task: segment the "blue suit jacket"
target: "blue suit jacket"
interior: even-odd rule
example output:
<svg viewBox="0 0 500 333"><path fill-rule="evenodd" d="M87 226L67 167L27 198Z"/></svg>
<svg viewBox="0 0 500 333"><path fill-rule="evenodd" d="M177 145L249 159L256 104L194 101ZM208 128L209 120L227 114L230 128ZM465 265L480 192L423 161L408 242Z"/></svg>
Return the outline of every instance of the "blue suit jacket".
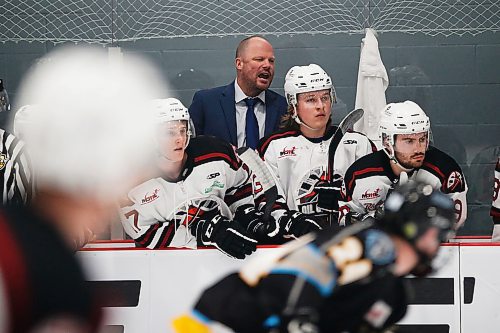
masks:
<svg viewBox="0 0 500 333"><path fill-rule="evenodd" d="M197 135L213 135L229 142L237 147L237 139L236 116L235 98L234 81L228 85L199 91L195 93L192 103L189 108L189 112L195 126ZM265 93L266 105L265 132L266 137L278 129L281 116L286 113L287 107L286 99L282 96L268 89Z"/></svg>

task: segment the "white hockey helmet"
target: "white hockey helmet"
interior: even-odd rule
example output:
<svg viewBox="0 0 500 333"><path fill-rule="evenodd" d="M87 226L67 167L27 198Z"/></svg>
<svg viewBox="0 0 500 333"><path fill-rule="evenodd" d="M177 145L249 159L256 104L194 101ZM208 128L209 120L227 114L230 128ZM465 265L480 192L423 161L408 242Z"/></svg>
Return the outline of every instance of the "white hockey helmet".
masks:
<svg viewBox="0 0 500 333"><path fill-rule="evenodd" d="M429 133L430 127L430 121L423 110L415 102L409 101L397 103L391 103L385 106L382 113L379 125L379 137L382 141L387 140L390 145L394 147L395 141L395 135L400 134L415 134L424 132Z"/></svg>
<svg viewBox="0 0 500 333"><path fill-rule="evenodd" d="M165 99L156 99L152 100L152 107L156 123L159 124L172 121L186 121L187 125L187 135L186 148L189 143L190 138L195 137L195 128L190 117L188 110L178 99L174 98L167 98Z"/></svg>
<svg viewBox="0 0 500 333"><path fill-rule="evenodd" d="M35 105L25 105L20 107L16 113L14 118L13 127L13 133L17 138L21 139L25 136L27 131L29 131L29 128L33 121L33 112L36 112L37 106Z"/></svg>
<svg viewBox="0 0 500 333"><path fill-rule="evenodd" d="M329 89L332 103L336 102L336 93L330 77L319 65L313 64L305 66L294 66L286 73L284 88L286 98L289 105L296 106L298 101L297 96L301 93Z"/></svg>

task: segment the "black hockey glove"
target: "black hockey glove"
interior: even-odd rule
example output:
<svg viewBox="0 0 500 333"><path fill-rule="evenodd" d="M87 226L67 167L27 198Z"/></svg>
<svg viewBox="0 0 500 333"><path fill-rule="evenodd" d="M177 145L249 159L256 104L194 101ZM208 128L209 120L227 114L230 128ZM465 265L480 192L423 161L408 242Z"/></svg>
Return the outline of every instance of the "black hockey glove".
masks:
<svg viewBox="0 0 500 333"><path fill-rule="evenodd" d="M342 180L340 176L336 175L337 177L332 181L320 181L315 185L314 189L318 196L318 200L317 204L320 209L327 212L333 212L338 211L338 202L340 198L340 192L342 184Z"/></svg>
<svg viewBox="0 0 500 333"><path fill-rule="evenodd" d="M248 234L241 225L219 214L217 214L204 220L200 219L195 227L191 228L191 232L197 239L198 245L209 245L214 246L227 255L234 258L240 259L244 259L246 255L249 255L256 250L257 241Z"/></svg>
<svg viewBox="0 0 500 333"><path fill-rule="evenodd" d="M304 214L297 211L291 210L283 214L279 219L279 224L285 237L293 237L297 238L301 236L310 232L322 230L322 228L314 216Z"/></svg>
<svg viewBox="0 0 500 333"><path fill-rule="evenodd" d="M242 226L252 235L259 241L263 240L267 240L274 237L278 235L279 230L279 226L276 220L271 216L268 217L267 221L264 221L264 213L256 210L254 206L247 204L248 205L243 205L238 208L235 213L234 220Z"/></svg>

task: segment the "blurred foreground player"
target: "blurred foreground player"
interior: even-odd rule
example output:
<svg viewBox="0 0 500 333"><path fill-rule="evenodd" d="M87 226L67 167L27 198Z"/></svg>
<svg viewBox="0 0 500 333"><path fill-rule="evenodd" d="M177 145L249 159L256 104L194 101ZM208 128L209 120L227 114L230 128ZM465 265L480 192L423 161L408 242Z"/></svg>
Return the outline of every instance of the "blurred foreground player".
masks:
<svg viewBox="0 0 500 333"><path fill-rule="evenodd" d="M396 184L403 184L409 181L420 181L431 184L433 188L438 189L453 200L456 214L455 229L459 228L465 221L467 214L467 207L466 196L468 189L464 175L460 167L452 157L438 149L430 145L430 120L422 109L411 100L399 103L389 103L382 112L379 128L379 134L383 145L383 149L363 157L353 163L345 173L339 205L339 225L349 224L350 216L354 216L359 220L368 216L373 216L383 208L384 202Z"/></svg>
<svg viewBox="0 0 500 333"><path fill-rule="evenodd" d="M306 235L266 256L257 257L239 272L228 276L205 291L190 314L176 319L173 324L179 333L216 332L223 325L239 333L278 332L286 333L339 332L379 332L403 318L407 305L406 294L402 284L402 277L410 273L421 277L432 271L432 262L438 251L441 241L447 239L451 231L454 217L453 204L449 198L429 185L411 183L396 189L385 203L385 216L380 220L369 219L336 232L332 229Z"/></svg>
<svg viewBox="0 0 500 333"><path fill-rule="evenodd" d="M236 258L241 259L255 251L257 242L243 225L258 223L259 216L254 208L254 203L250 171L241 161L230 144L218 138L207 136L194 137L194 130L188 111L181 102L174 98L153 100L152 104L157 128L155 132L157 152L156 164L158 176L139 185L128 192L128 201L121 204L121 219L125 230L135 241L137 246L151 248L180 247L214 246L227 255Z"/></svg>
<svg viewBox="0 0 500 333"><path fill-rule="evenodd" d="M123 66L109 63L107 54L103 49L81 48L61 48L48 54L49 59L37 66L24 78L19 98L22 105L37 105L24 129L23 135L27 149L31 154L37 177L37 194L29 207L8 207L0 211L0 332L56 333L63 332L81 333L98 332L101 314L96 297L86 286L83 272L74 256L74 241L82 228L95 228L113 216L121 189L149 164L148 147L152 146L148 134L153 131L153 122L138 111L161 84L151 70L137 60L123 61ZM130 95L131 82L138 85Z"/></svg>

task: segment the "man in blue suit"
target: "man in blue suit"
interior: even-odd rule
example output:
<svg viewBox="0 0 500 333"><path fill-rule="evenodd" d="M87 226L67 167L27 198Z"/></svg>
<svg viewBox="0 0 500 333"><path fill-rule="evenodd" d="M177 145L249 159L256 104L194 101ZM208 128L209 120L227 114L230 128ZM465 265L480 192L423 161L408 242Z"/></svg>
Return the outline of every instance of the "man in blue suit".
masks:
<svg viewBox="0 0 500 333"><path fill-rule="evenodd" d="M189 112L195 126L196 134L213 135L225 140L238 147L244 146L255 147L259 139L272 133L277 130L281 116L286 113L287 105L284 97L268 89L274 76L275 60L273 47L266 39L260 36L251 36L241 41L236 51L235 65L237 73L236 80L228 85L199 91L194 96ZM253 113L246 112L253 109Z"/></svg>

